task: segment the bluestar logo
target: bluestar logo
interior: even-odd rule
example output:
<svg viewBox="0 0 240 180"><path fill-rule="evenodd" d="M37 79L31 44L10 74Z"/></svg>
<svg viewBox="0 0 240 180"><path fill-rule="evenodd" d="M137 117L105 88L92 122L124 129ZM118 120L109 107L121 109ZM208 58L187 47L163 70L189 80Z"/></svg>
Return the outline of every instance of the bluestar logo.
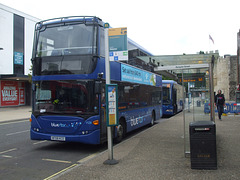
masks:
<svg viewBox="0 0 240 180"><path fill-rule="evenodd" d="M57 123L51 122L51 127L58 128L74 128L75 129L82 124L81 122L77 122L66 124L68 123Z"/></svg>
<svg viewBox="0 0 240 180"><path fill-rule="evenodd" d="M137 117L139 118L134 118L130 120L130 122L131 126L135 126L139 124L144 123L142 122L146 119L143 117Z"/></svg>

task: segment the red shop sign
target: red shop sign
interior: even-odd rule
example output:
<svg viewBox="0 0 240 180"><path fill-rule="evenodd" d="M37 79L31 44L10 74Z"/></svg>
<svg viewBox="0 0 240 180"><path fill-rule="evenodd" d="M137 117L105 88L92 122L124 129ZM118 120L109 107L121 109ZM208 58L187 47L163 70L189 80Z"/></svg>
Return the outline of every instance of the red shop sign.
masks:
<svg viewBox="0 0 240 180"><path fill-rule="evenodd" d="M18 82L12 81L1 81L1 105L4 106L8 106L19 105L19 93Z"/></svg>

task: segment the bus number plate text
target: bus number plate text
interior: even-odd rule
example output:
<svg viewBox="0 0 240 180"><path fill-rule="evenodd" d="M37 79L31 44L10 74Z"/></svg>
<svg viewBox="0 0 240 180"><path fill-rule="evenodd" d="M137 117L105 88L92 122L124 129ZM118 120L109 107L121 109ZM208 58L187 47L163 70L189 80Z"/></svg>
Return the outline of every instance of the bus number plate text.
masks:
<svg viewBox="0 0 240 180"><path fill-rule="evenodd" d="M51 140L56 141L66 141L65 137L51 136Z"/></svg>

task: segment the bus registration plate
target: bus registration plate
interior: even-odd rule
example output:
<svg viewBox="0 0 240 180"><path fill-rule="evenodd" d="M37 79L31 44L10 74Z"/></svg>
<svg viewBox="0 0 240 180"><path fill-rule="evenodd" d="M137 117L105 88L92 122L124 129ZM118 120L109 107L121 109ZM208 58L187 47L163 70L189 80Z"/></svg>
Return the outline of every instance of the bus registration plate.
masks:
<svg viewBox="0 0 240 180"><path fill-rule="evenodd" d="M65 137L53 136L51 136L51 140L56 141L66 141Z"/></svg>

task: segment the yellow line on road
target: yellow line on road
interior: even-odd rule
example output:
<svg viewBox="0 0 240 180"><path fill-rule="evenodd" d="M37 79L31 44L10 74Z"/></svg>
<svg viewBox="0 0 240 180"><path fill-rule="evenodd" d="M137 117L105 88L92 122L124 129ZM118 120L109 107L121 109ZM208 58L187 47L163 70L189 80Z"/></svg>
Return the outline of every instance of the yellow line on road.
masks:
<svg viewBox="0 0 240 180"><path fill-rule="evenodd" d="M7 151L0 152L0 154L2 154L16 150L18 149L16 148L12 148L14 149L5 150Z"/></svg>
<svg viewBox="0 0 240 180"><path fill-rule="evenodd" d="M44 179L45 180L49 180L58 175L76 166L78 164L74 164L70 166L52 175Z"/></svg>
<svg viewBox="0 0 240 180"><path fill-rule="evenodd" d="M50 176L44 179L45 180L49 180L62 173L78 165L79 164L74 164L70 166ZM88 156L76 162L81 164L93 158L99 154L100 153L95 153L93 154ZM69 161L54 160L52 159L43 159L42 160L55 162L68 163L72 163Z"/></svg>
<svg viewBox="0 0 240 180"><path fill-rule="evenodd" d="M64 161L60 160L48 159L41 159L44 161L59 162L60 163L68 163L69 164L73 162L69 161Z"/></svg>

